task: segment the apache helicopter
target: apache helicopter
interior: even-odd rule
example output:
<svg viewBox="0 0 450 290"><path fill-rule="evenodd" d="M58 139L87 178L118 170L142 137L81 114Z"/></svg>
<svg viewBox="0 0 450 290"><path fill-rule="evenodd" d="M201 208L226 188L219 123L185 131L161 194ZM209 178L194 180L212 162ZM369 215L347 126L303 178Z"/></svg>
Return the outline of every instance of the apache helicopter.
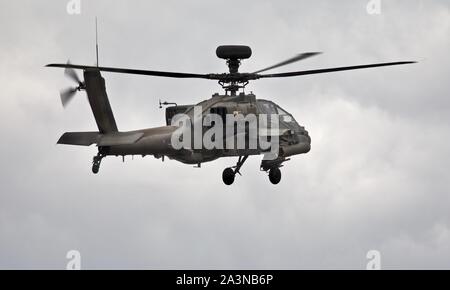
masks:
<svg viewBox="0 0 450 290"><path fill-rule="evenodd" d="M228 114L269 114L279 116L278 145L278 154L275 158L263 159L260 166L261 171L268 172L269 180L274 184L278 184L281 179L280 167L292 156L309 152L311 147L311 138L303 126L299 125L292 115L275 103L269 100L257 99L253 93L245 93L245 88L249 81L267 78L280 78L386 66L400 65L414 63L413 61L392 62L289 72L270 74L260 74L263 72L302 60L320 54L316 52L302 53L282 62L251 73L240 73L239 68L242 60L250 58L252 53L251 48L247 46L237 45L226 45L217 47L216 52L217 57L225 60L230 72L203 74L144 70L98 66L98 45L97 49L97 66L76 65L69 62L65 64L48 64L47 67L56 67L65 68L65 75L77 83L78 86L61 91L60 96L64 108L74 96L77 91L85 90L98 128L96 132L65 132L56 143L61 144L88 146L96 144L98 148L98 154L93 157L92 170L94 174L98 173L101 161L106 156L143 155L152 155L157 158L167 157L188 164L195 164L200 167L201 163L208 162L223 157L238 157L237 165L224 169L222 176L223 182L228 185L232 184L244 163L250 155L267 155L267 150L253 149L246 148L242 149L186 149L176 150L171 143L171 137L178 127L171 125L172 118L177 114L183 113L193 118L193 106L202 106L201 117L211 112L224 117ZM218 81L226 93L222 94L216 93L210 98L195 105L179 105L167 102L160 102L160 108L165 105L166 126L157 127L124 132L119 131L107 96L104 79L101 75L101 71L107 72L176 78L195 78ZM76 73L76 69L83 70L84 80L80 79ZM223 136L223 139L237 137L233 136Z"/></svg>

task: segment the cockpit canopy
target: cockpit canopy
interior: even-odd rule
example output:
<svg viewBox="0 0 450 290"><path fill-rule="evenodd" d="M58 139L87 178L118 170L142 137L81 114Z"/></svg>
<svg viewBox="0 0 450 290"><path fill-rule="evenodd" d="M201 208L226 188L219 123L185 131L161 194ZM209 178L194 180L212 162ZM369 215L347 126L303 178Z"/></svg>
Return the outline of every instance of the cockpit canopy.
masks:
<svg viewBox="0 0 450 290"><path fill-rule="evenodd" d="M274 115L278 115L279 126L282 131L288 130L292 130L293 132L300 133L305 130L296 121L292 115L278 105L271 101L260 99L255 99L253 95L253 99L249 104L245 99L242 103L238 102L235 104L245 104L250 105L250 103L256 104L256 110L258 114L266 114L269 120ZM203 109L210 108L209 113L222 115L225 122L225 114L233 114L233 106L230 107L218 105L220 106L215 105L216 101L215 99L209 99L196 105L202 107ZM169 126L174 115L184 113L192 117L194 105L179 105L166 108L166 124Z"/></svg>
<svg viewBox="0 0 450 290"><path fill-rule="evenodd" d="M280 129L288 129L292 130L296 132L301 132L302 130L301 126L297 123L293 116L289 113L276 104L270 101L259 99L257 101L257 107L260 114L275 115L279 115L279 121Z"/></svg>

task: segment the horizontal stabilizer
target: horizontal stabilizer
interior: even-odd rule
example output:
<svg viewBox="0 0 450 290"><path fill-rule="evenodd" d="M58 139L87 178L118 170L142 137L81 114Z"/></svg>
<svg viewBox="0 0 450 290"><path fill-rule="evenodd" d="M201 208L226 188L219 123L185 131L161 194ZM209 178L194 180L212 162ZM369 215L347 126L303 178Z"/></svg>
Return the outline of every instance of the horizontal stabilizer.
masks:
<svg viewBox="0 0 450 290"><path fill-rule="evenodd" d="M144 134L145 133L139 132L113 132L115 133L103 134L102 134L100 139L98 143L98 146L108 146L123 145L132 144L139 140Z"/></svg>
<svg viewBox="0 0 450 290"><path fill-rule="evenodd" d="M98 132L65 132L60 138L57 143L58 144L74 145L85 146L89 146L93 144L97 144L99 146L112 146L132 144L138 141L144 134L143 132L115 132L106 134L102 134Z"/></svg>
<svg viewBox="0 0 450 290"><path fill-rule="evenodd" d="M74 145L85 146L89 146L93 144L98 142L100 136L100 132L65 132L60 138L57 143L58 144Z"/></svg>

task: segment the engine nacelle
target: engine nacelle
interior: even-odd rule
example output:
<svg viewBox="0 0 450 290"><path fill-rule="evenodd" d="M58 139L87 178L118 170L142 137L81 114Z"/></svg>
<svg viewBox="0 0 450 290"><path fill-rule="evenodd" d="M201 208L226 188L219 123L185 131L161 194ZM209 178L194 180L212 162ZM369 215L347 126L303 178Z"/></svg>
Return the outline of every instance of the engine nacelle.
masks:
<svg viewBox="0 0 450 290"><path fill-rule="evenodd" d="M166 116L166 125L171 125L171 121L173 117L177 114L181 114L187 111L187 109L188 109L194 105L176 105L178 106L174 106L166 107L165 118Z"/></svg>

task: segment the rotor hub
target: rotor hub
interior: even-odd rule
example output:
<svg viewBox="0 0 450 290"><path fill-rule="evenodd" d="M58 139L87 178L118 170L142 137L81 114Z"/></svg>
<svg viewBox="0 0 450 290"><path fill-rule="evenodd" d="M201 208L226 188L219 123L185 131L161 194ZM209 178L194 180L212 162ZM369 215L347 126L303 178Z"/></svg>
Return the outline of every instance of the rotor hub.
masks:
<svg viewBox="0 0 450 290"><path fill-rule="evenodd" d="M229 91L233 96L239 88L244 88L248 81L241 79L243 75L239 73L239 68L242 59L247 59L251 57L252 53L250 46L236 45L224 45L217 47L216 52L217 57L221 58L226 60L227 65L229 69L229 73L224 75L223 78L220 78L219 83L227 92Z"/></svg>

